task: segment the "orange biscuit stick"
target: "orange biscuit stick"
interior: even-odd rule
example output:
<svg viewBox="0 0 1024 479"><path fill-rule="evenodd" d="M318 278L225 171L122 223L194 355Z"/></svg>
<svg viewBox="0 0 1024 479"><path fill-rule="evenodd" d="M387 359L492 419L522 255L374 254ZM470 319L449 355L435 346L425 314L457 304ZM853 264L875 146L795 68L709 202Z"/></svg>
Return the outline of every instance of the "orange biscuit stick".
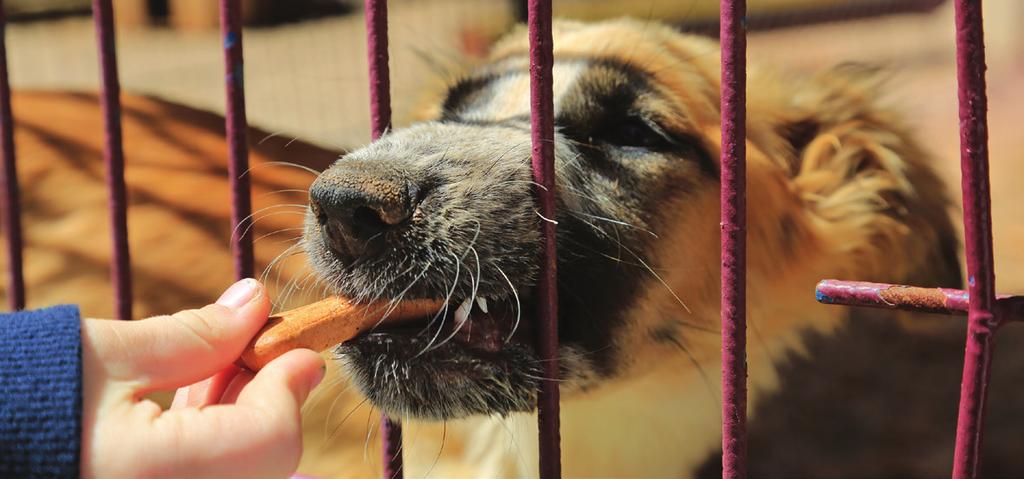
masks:
<svg viewBox="0 0 1024 479"><path fill-rule="evenodd" d="M253 371L257 371L273 359L292 349L307 348L319 352L350 339L379 324L391 324L415 319L436 314L444 304L439 300L408 300L400 302L392 309L388 302L356 304L345 298L333 296L326 299L272 316L242 353L241 363Z"/></svg>

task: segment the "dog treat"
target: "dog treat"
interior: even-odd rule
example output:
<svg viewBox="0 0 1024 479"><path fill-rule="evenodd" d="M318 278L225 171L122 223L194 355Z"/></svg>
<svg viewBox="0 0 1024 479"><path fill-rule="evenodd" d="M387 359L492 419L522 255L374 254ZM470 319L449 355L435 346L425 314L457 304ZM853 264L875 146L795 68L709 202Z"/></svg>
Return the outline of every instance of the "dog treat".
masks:
<svg viewBox="0 0 1024 479"><path fill-rule="evenodd" d="M387 302L356 304L343 297L333 296L326 299L272 316L242 353L241 364L255 372L273 359L292 349L307 348L318 352L348 340L379 324L390 324L415 319L434 314L441 309L443 303L438 300L405 300L393 307Z"/></svg>

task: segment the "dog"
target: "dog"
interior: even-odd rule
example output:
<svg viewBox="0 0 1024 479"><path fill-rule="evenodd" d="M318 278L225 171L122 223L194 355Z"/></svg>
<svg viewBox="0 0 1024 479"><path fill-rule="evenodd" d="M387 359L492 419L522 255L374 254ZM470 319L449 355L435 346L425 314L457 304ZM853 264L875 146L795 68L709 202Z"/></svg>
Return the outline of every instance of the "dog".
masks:
<svg viewBox="0 0 1024 479"><path fill-rule="evenodd" d="M344 154L250 129L257 262L281 308L310 301L330 290L361 300L446 299L445 314L401 329L379 329L338 348L330 376L304 409L305 451L300 471L322 477L373 477L380 473L375 454L377 408L404 420L407 477L536 477L535 400L539 371L531 327L541 221L558 222L563 464L565 477L720 477L718 144L718 45L652 22L620 20L599 23L556 22L554 78L558 217L542 218L536 211L530 167L528 59L525 31L514 32L494 46L486 64L452 82L424 109L422 121L390 132L372 145ZM827 277L950 287L960 286L957 233L948 216L952 204L911 124L885 97L885 75L867 66L845 65L806 77L751 62L748 81L748 353L750 396L749 467L752 477L934 477L949 474L964 335L963 320L822 305L814 302L814 283ZM124 129L137 318L202 305L232 280L222 117L167 102L124 95ZM30 307L74 301L88 317L111 316L105 194L103 186L101 115L94 95L16 92L14 99L26 238L26 273ZM982 473L1005 477L1023 476L1020 436L1023 363L1008 353L994 363L987 429ZM1000 334L999 351L1013 351L1024 343L1008 329ZM285 161L322 172L317 179L301 169L274 166ZM295 245L276 238L300 230Z"/></svg>
<svg viewBox="0 0 1024 479"><path fill-rule="evenodd" d="M542 218L532 196L528 46L525 31L516 31L495 45L485 64L452 83L420 120L340 158L312 183L303 241L311 266L332 291L359 300L444 299L444 311L411 327L380 329L337 347L336 356L358 391L384 413L416 423L444 421L446 430L421 426L448 445L441 448L406 439L406 455L412 476L429 472L444 477L532 477L536 475L534 408L540 370L531 329L543 221L557 221L562 458L566 477L713 477L720 440L719 403L719 51L717 43L653 23L626 19L589 24L561 20L553 26L557 218ZM752 62L748 70L747 128L749 385L752 408L751 471L774 477L929 477L948 473L956 395L943 394L943 412L914 415L909 434L879 420L905 408L898 404L844 412L839 380L871 381L927 403L929 386L909 387L904 375L936 370L955 389L963 328L916 315L883 313L815 304L813 289L818 279L835 278L959 288L958 236L949 218L953 203L909 125L883 98L884 74L864 65L842 65L809 77L792 75ZM873 340L889 346L890 371L882 373L864 348ZM929 460L897 460L893 444L923 453ZM941 436L918 437L937 416L945 428ZM922 366L941 341L950 353ZM799 382L812 376L827 387L816 389Z"/></svg>

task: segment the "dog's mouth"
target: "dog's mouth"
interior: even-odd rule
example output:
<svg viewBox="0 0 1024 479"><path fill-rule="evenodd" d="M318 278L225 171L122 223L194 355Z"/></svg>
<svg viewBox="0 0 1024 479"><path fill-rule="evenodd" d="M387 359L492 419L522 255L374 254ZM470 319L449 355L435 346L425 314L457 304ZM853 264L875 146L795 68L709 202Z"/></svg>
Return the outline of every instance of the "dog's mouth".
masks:
<svg viewBox="0 0 1024 479"><path fill-rule="evenodd" d="M388 414L427 419L450 419L479 414L502 414L532 410L537 383L540 374L532 343L532 307L528 302L515 298L478 296L472 299L446 301L447 306L436 314L396 325L383 325L339 346L336 352L349 369L355 382L374 404Z"/></svg>
<svg viewBox="0 0 1024 479"><path fill-rule="evenodd" d="M458 302L451 300L445 302L446 306L437 313L416 320L404 321L399 325L391 326L381 325L369 331L354 341L373 341L381 343L392 342L399 336L424 345L417 355L422 356L445 346L450 343L471 352L482 353L496 353L511 343L529 345L532 319L529 310L524 311L523 305L516 299L477 296L474 300L468 298Z"/></svg>

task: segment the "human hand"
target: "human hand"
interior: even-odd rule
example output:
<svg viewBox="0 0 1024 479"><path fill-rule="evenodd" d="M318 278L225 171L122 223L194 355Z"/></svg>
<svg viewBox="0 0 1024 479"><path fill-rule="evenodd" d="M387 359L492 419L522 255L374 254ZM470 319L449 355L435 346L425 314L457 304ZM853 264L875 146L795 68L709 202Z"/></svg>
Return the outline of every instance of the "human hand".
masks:
<svg viewBox="0 0 1024 479"><path fill-rule="evenodd" d="M301 454L300 408L312 389L324 378L324 360L313 351L300 349L282 355L255 374L232 365L247 344L266 321L271 307L265 289L256 280L244 279L231 287L212 306L131 322L85 319L82 326L83 368L83 407L81 469L83 477L286 477L295 471ZM170 410L164 411L144 394L186 386L178 391Z"/></svg>

